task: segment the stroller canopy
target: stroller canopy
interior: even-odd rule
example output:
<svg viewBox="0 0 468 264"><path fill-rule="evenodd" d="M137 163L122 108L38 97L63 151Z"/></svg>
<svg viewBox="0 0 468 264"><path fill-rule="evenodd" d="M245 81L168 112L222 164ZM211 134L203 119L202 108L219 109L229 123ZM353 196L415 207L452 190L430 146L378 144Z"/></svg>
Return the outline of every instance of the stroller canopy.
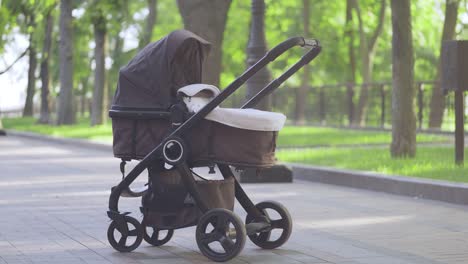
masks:
<svg viewBox="0 0 468 264"><path fill-rule="evenodd" d="M201 83L202 73L202 64L204 60L208 55L211 44L207 41L187 30L178 30L172 32L167 36L156 42L149 44L143 49L124 67L119 71L119 79L113 103L113 107L157 108L162 110L166 110L175 102L177 90L186 85L197 83Z"/></svg>

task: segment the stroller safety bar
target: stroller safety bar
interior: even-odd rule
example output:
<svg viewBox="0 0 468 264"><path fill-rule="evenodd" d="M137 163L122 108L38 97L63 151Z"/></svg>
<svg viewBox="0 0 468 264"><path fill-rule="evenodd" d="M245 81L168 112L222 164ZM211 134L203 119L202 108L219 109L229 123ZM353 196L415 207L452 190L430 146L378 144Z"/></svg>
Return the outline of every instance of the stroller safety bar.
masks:
<svg viewBox="0 0 468 264"><path fill-rule="evenodd" d="M170 119L170 112L147 111L143 111L121 110L116 110L112 109L110 110L109 111L109 117L114 118L136 119L140 120L155 119Z"/></svg>
<svg viewBox="0 0 468 264"><path fill-rule="evenodd" d="M270 93L281 85L285 81L305 65L311 61L320 53L321 49L320 43L316 40L312 39L305 39L302 37L293 37L281 43L266 53L264 57L257 62L236 79L211 101L196 113L170 133L166 138L170 138L177 137L182 135L213 110L238 89L249 79L256 73L285 52L293 47L297 46L310 48L300 60L292 66L284 73L265 87L241 107L246 108L255 106L262 98ZM162 142L141 160L112 191L109 200L109 211L119 213L118 206L119 198L122 192L127 189L136 178L157 159L161 157L164 143ZM115 111L110 115L129 115L128 110L121 110ZM150 115L132 115L136 118L147 118L152 115L148 113ZM166 117L166 113L159 112L161 115Z"/></svg>
<svg viewBox="0 0 468 264"><path fill-rule="evenodd" d="M170 112L165 111L161 109L153 108L138 108L122 107L118 107L113 105L109 111L109 117L114 118L121 118L137 120L158 119L170 119Z"/></svg>

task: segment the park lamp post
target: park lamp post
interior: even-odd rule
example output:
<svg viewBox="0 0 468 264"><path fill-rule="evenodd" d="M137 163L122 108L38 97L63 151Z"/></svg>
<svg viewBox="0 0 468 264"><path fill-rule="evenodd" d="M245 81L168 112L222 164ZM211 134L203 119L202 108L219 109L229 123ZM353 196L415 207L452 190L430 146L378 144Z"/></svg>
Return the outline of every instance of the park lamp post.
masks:
<svg viewBox="0 0 468 264"><path fill-rule="evenodd" d="M1 117L0 119L0 136L5 136L6 134L5 130L3 129Z"/></svg>
<svg viewBox="0 0 468 264"><path fill-rule="evenodd" d="M1 113L1 108L0 111L0 136L5 136L6 134L5 129L4 131L2 122ZM0 4L1 4L1 0L0 0Z"/></svg>
<svg viewBox="0 0 468 264"><path fill-rule="evenodd" d="M251 67L265 55L267 51L264 26L265 8L264 0L252 0L251 5L251 19L249 39L247 47L247 67ZM247 88L246 100L250 99L270 82L270 74L266 66L258 72L246 82ZM270 96L266 96L255 108L262 110L270 110Z"/></svg>
<svg viewBox="0 0 468 264"><path fill-rule="evenodd" d="M264 26L265 8L265 4L264 0L252 0L251 5L251 19L249 39L247 47L247 67L251 67L265 55L267 51ZM292 182L292 170L288 167L282 164L278 164L268 168L245 168L240 174L240 182ZM266 67L264 67L246 82L247 88L246 101L251 98L266 86L267 86L271 78L270 73ZM270 110L271 106L271 101L270 96L266 96L254 107L261 110Z"/></svg>
<svg viewBox="0 0 468 264"><path fill-rule="evenodd" d="M460 166L463 166L464 162L464 115L465 117L464 108L464 91L468 90L468 76L466 73L466 69L468 69L468 40L449 40L442 43L441 63L442 69L442 88L446 94L450 91L454 91L455 95L455 163Z"/></svg>

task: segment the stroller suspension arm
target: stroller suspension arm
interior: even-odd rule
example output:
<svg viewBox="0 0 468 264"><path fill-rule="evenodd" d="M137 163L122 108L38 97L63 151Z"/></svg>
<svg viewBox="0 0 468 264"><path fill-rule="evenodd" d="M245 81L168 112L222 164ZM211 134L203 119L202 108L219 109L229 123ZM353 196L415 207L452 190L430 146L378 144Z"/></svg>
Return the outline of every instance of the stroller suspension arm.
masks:
<svg viewBox="0 0 468 264"><path fill-rule="evenodd" d="M121 193L128 188L131 184L148 166L148 165L152 159L149 157L148 159L146 158L136 165L134 169L130 171L126 177L114 188L112 189L111 194L109 198L109 210L113 212L119 212L118 209L118 203Z"/></svg>

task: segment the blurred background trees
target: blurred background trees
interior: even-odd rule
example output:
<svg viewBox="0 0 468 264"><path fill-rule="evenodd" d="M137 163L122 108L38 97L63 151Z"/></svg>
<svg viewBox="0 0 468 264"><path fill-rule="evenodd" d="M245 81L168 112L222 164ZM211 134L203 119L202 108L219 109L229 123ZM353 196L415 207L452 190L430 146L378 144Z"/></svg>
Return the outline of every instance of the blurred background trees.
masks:
<svg viewBox="0 0 468 264"><path fill-rule="evenodd" d="M1 0L0 5L0 53L13 55L0 64L0 75L8 73L18 59L27 65L27 85L16 89L25 90L23 116L35 115L40 123L68 124L83 116L90 117L90 126L106 122L107 112L115 90L119 70L143 47L176 29L185 27L213 43L214 47L205 67L204 80L224 88L247 68L247 50L252 18L252 1L244 0L177 0ZM396 48L392 40L391 0L348 0L336 1L314 0L280 1L264 0L265 7L264 28L267 50L290 36L303 35L320 39L324 50L317 60L293 77L276 93L272 95L270 107L274 110L284 112L298 124L312 124L346 126L392 126L391 102L392 82L392 50ZM450 120L450 98L442 97L439 84L439 54L442 39L468 38L467 2L459 0L414 0L408 4L413 11L410 17L414 64L414 85L410 89L416 89L411 107L416 113L421 128L442 129ZM269 66L271 77L277 76L304 53L300 49L289 52ZM241 90L225 106L239 106L246 98L245 90ZM20 52L10 53L14 45L25 47ZM0 94L7 88L1 86Z"/></svg>
<svg viewBox="0 0 468 264"><path fill-rule="evenodd" d="M177 0L178 5L184 24L184 28L194 33L211 42L212 46L206 62L203 69L203 81L207 83L219 86L219 80L221 69L222 50L223 38L227 18L227 14L231 4L231 0L219 0L215 1L197 0Z"/></svg>
<svg viewBox="0 0 468 264"><path fill-rule="evenodd" d="M429 121L428 128L440 128L442 124L443 116L445 108L445 100L443 100L443 96L441 86L439 82L440 80L441 70L440 59L438 59L437 64L437 70L434 78L437 82L434 86L431 93L430 108ZM445 0L445 13L442 32L441 41L454 39L456 27L458 23L458 12L460 0Z"/></svg>

